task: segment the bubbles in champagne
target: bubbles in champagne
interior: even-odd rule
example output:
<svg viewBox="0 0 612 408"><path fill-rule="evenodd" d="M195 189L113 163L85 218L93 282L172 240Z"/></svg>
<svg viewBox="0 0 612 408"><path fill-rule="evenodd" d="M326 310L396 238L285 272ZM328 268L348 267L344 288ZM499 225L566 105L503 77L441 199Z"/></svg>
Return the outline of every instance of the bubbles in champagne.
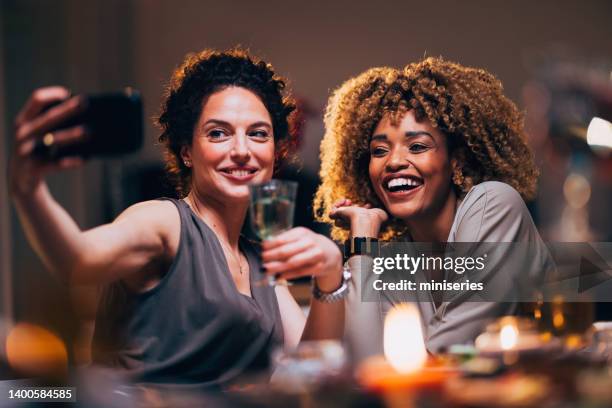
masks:
<svg viewBox="0 0 612 408"><path fill-rule="evenodd" d="M280 197L263 197L255 200L252 204L252 221L255 231L262 240L270 239L269 238L291 228L293 224L294 202L286 198Z"/></svg>

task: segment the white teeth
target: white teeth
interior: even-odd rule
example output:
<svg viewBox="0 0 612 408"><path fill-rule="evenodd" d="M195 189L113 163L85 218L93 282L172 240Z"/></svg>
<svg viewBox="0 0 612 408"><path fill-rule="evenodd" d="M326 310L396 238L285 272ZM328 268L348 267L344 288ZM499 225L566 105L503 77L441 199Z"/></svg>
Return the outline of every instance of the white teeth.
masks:
<svg viewBox="0 0 612 408"><path fill-rule="evenodd" d="M394 178L388 182L388 188L391 188L401 186L417 186L421 184L421 183L413 179L403 178Z"/></svg>
<svg viewBox="0 0 612 408"><path fill-rule="evenodd" d="M232 170L231 169L230 174L238 177L242 177L246 176L250 174L250 172L246 170Z"/></svg>

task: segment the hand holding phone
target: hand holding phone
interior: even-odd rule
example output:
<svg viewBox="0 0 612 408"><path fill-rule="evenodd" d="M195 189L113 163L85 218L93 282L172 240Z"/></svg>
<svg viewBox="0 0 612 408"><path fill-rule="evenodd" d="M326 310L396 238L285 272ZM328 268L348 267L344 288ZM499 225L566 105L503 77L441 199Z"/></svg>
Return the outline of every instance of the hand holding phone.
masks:
<svg viewBox="0 0 612 408"><path fill-rule="evenodd" d="M142 145L143 140L142 117L142 102L138 92L128 88L123 92L92 95L83 95L78 98L80 106L77 113L59 122L46 131L44 135L36 140L32 153L35 157L48 161L56 161L64 157L78 157L87 158L93 156L111 156L132 153L138 150ZM63 130L78 127L85 134L76 141L67 143L56 143L55 134ZM49 105L48 110L62 101Z"/></svg>
<svg viewBox="0 0 612 408"><path fill-rule="evenodd" d="M31 95L15 119L13 150L9 163L8 173L10 190L13 197L30 197L30 194L41 190L46 174L59 170L79 167L85 158L92 156L104 156L134 152L142 145L143 136L142 127L142 105L138 93L129 90L122 93L111 94L70 96L70 92L63 87L55 86L36 89Z"/></svg>

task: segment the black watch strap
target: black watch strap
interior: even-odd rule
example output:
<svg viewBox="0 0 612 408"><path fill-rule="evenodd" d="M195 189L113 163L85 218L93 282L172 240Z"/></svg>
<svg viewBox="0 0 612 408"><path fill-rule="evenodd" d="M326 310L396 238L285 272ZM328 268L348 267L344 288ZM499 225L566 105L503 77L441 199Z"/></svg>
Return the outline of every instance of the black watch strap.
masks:
<svg viewBox="0 0 612 408"><path fill-rule="evenodd" d="M378 239L370 237L352 237L345 241L344 254L345 260L348 260L350 257L358 255L366 255L374 257L377 257L379 252L378 249Z"/></svg>

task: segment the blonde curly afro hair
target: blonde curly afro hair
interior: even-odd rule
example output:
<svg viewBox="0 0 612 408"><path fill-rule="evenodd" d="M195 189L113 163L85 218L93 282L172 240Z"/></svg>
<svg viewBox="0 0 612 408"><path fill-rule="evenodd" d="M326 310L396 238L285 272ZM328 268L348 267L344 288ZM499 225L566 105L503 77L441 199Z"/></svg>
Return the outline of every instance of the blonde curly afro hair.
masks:
<svg viewBox="0 0 612 408"><path fill-rule="evenodd" d="M467 67L438 58L431 57L406 66L403 70L386 67L371 69L345 82L330 97L325 116L326 131L321 146L321 182L314 200L315 217L318 221L334 224L328 215L334 202L341 198L347 198L360 205L368 203L382 208L382 204L376 195L369 179L369 144L373 130L384 115L389 115L394 123L398 123L407 111L413 110L418 121L426 120L446 135L451 154L458 160L461 182L453 187L458 196L462 197L475 185L484 181L495 180L507 183L517 190L525 200L531 199L535 194L538 173L531 152L526 143L523 127L523 115L512 101L504 96L502 83L486 70ZM398 238L406 232L406 225L400 220L392 219L382 228L380 237L384 239ZM331 234L334 239L342 240L348 238L348 231L334 227Z"/></svg>

